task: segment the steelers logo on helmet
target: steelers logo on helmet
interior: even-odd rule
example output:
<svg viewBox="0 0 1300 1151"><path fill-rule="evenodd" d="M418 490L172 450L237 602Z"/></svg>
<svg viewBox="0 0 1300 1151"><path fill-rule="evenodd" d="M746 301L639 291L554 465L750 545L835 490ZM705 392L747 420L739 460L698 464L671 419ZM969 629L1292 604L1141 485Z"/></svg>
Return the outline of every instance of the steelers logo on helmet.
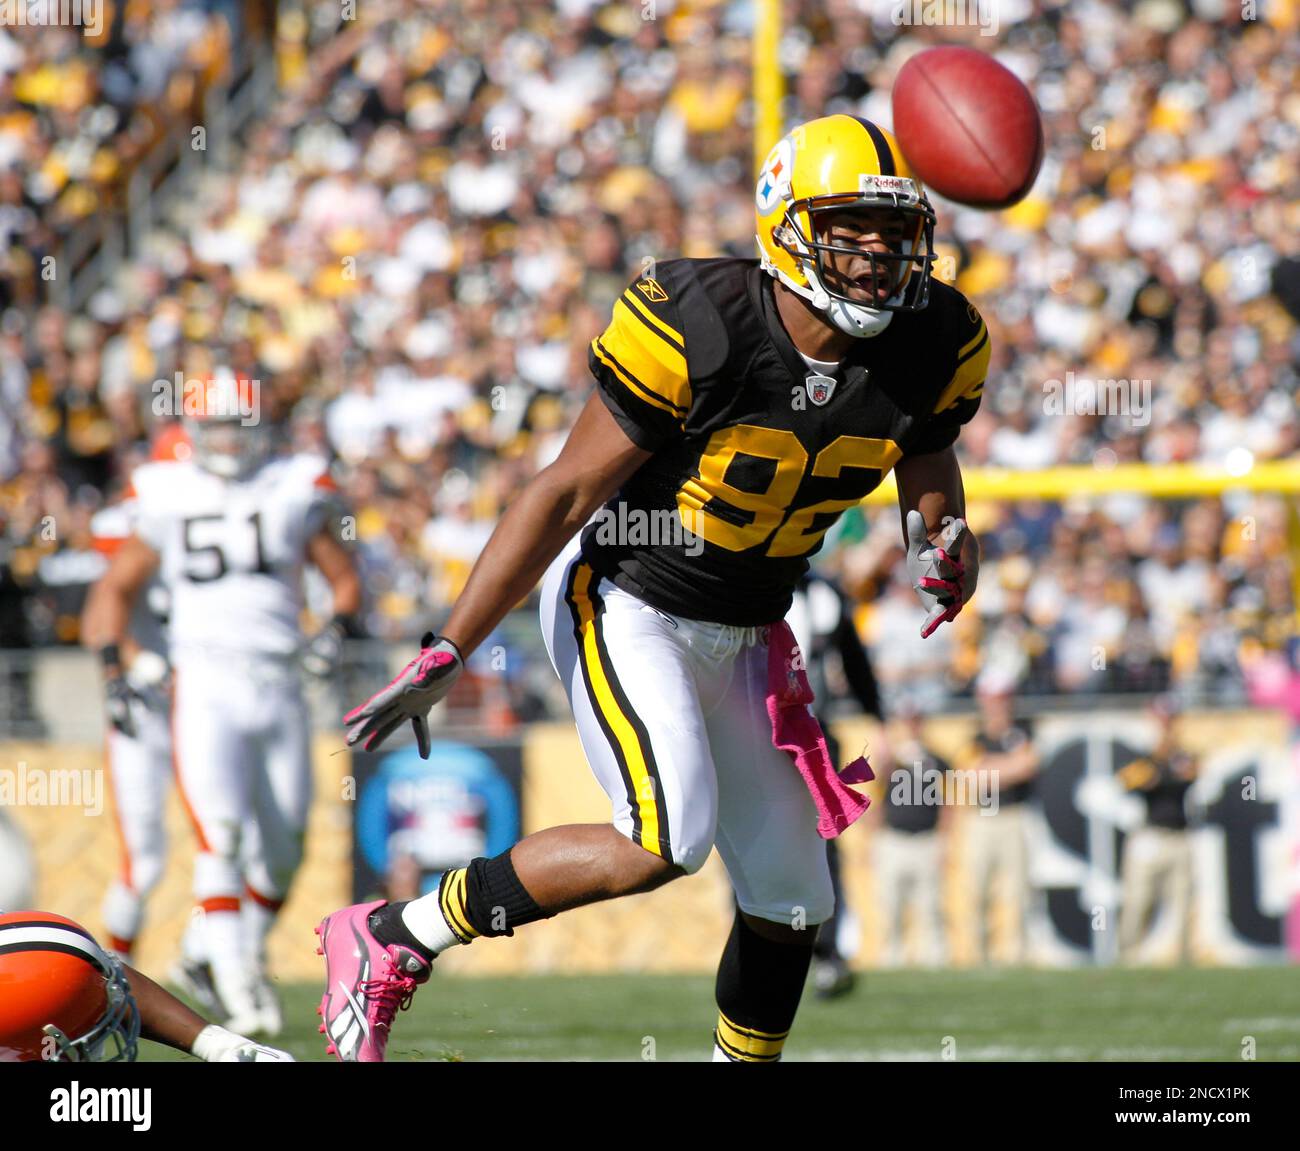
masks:
<svg viewBox="0 0 1300 1151"><path fill-rule="evenodd" d="M921 183L911 170L892 135L868 120L838 113L799 125L771 149L756 185L756 239L763 268L822 313L838 329L861 339L877 335L889 325L894 312L921 310L928 304L935 217Z"/></svg>
<svg viewBox="0 0 1300 1151"><path fill-rule="evenodd" d="M793 145L790 137L785 137L774 146L765 162L756 186L756 206L759 215L767 215L785 205L789 198Z"/></svg>

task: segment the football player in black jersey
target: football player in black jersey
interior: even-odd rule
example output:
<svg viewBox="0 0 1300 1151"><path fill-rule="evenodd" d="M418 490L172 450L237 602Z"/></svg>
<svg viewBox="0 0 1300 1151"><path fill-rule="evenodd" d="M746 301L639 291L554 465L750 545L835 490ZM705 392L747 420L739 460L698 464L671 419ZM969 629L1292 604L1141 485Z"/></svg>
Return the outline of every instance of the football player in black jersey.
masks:
<svg viewBox="0 0 1300 1151"><path fill-rule="evenodd" d="M775 689L769 657L798 580L832 522L895 471L911 572L925 611L923 635L954 617L975 589L979 547L965 526L962 481L952 444L979 404L989 358L989 336L980 314L957 290L931 279L934 212L891 135L864 119L835 114L800 125L771 149L755 192L759 258L667 259L629 285L588 354L597 385L556 461L537 475L502 518L445 625L393 683L347 716L348 744L373 749L409 720L427 756L427 711L451 689L470 653L543 576L542 621L551 657L568 693L588 761L612 803L613 824L555 827L528 836L501 855L446 872L437 893L404 904L358 904L327 916L318 929L328 968L322 1027L341 1061L382 1061L392 1021L442 949L501 934L573 907L651 889L699 868L715 845L728 869L739 909L719 967L714 1060L776 1062L796 1013L818 925L834 907L816 804L778 739L767 704Z"/></svg>

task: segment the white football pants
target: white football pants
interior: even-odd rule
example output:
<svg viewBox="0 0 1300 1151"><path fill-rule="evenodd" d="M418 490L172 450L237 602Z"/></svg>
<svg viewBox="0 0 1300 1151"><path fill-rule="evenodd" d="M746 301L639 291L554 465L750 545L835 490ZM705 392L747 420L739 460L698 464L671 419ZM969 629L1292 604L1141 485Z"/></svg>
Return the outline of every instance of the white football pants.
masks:
<svg viewBox="0 0 1300 1151"><path fill-rule="evenodd" d="M106 752L109 778L114 795L116 825L121 847L121 872L106 894L102 914L114 947L127 951L138 935L142 925L144 902L162 877L166 856L165 803L172 776L172 743L170 715L135 702L131 709L137 735L129 737L109 726Z"/></svg>
<svg viewBox="0 0 1300 1151"><path fill-rule="evenodd" d="M765 629L735 627L668 616L600 577L582 560L576 536L548 570L542 586L541 621L548 652L568 695L587 760L613 807L613 826L641 846L692 873L701 868L715 844L730 876L739 905L747 914L790 926L815 926L831 916L834 904L825 844L818 834L814 803L790 757L772 745L766 703L768 654Z"/></svg>
<svg viewBox="0 0 1300 1151"><path fill-rule="evenodd" d="M300 863L312 785L308 712L296 660L198 652L175 658L174 723L178 787L200 844L194 867L194 894L203 919L198 925L217 989L235 1030L252 1027L260 1009L257 986L265 971L264 941Z"/></svg>

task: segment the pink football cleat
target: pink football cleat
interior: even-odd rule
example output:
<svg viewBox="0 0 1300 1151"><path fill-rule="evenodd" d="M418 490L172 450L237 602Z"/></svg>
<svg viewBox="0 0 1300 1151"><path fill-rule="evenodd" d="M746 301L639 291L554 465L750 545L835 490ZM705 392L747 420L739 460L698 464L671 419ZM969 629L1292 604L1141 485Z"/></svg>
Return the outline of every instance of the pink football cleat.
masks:
<svg viewBox="0 0 1300 1151"><path fill-rule="evenodd" d="M386 904L384 900L346 907L325 917L315 930L322 944L316 949L326 960L326 988L318 1012L323 1020L318 1030L330 1038L326 1050L342 1062L383 1062L395 1012L408 1008L417 986L428 979L431 968L429 961L404 946L381 944L368 929L368 915Z"/></svg>

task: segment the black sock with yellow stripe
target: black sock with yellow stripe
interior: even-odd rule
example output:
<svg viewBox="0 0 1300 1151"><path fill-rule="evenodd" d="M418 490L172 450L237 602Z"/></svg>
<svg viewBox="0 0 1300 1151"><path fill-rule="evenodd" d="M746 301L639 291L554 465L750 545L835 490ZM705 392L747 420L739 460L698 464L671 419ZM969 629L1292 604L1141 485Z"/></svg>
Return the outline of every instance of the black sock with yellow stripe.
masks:
<svg viewBox="0 0 1300 1151"><path fill-rule="evenodd" d="M472 924L466 908L467 897L466 882L468 867L462 867L445 872L440 883L438 898L439 907L448 927L461 943L468 943L481 934Z"/></svg>
<svg viewBox="0 0 1300 1151"><path fill-rule="evenodd" d="M493 858L476 858L464 869L451 873L443 881L445 896L441 902L450 927L460 936L463 928L482 936L510 936L517 927L548 918L552 916L538 905L519 880L509 850Z"/></svg>
<svg viewBox="0 0 1300 1151"><path fill-rule="evenodd" d="M719 966L716 987L719 1016L714 1035L717 1046L731 1061L777 1062L798 1008L812 956L813 930L806 942L784 943L768 939L753 930L738 911Z"/></svg>
<svg viewBox="0 0 1300 1151"><path fill-rule="evenodd" d="M384 904L367 917L370 929L380 944L405 946L430 959L452 945L468 943L481 936L511 935L516 927L552 916L532 899L515 872L509 851L491 859L478 858L466 866L444 872L437 891L414 901Z"/></svg>

